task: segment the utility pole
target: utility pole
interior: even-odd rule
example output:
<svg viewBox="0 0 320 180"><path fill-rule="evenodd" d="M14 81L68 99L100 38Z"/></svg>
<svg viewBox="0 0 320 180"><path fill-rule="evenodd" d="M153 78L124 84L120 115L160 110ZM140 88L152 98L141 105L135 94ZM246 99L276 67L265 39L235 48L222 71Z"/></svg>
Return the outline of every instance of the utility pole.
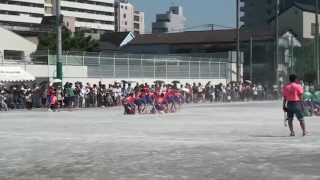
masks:
<svg viewBox="0 0 320 180"><path fill-rule="evenodd" d="M240 14L239 10L240 10L239 4L239 0L236 0L236 37L237 41L236 43L237 45L236 50L236 65L237 77L237 81L240 82L241 80L241 70L240 53L240 25L239 20Z"/></svg>
<svg viewBox="0 0 320 180"><path fill-rule="evenodd" d="M209 26L211 29L211 31L214 31L214 24L209 24Z"/></svg>
<svg viewBox="0 0 320 180"><path fill-rule="evenodd" d="M63 69L61 60L62 52L62 29L61 4L61 0L55 0L56 2L56 31L57 35L56 44L57 49L56 62L56 78L62 80L63 74Z"/></svg>
<svg viewBox="0 0 320 180"><path fill-rule="evenodd" d="M319 17L318 19L319 13L319 4L318 0L315 0L315 11L316 9L315 16L315 22L316 20L315 27L315 43L314 41L315 47L315 59L316 75L316 83L318 87L320 84L320 75L319 62L320 64L319 59Z"/></svg>
<svg viewBox="0 0 320 180"><path fill-rule="evenodd" d="M289 42L290 46L290 57L291 55L290 61L291 61L289 65L290 65L290 73L294 73L294 66L295 62L294 57L294 39L293 34L290 38L290 44Z"/></svg>
<svg viewBox="0 0 320 180"><path fill-rule="evenodd" d="M279 39L279 0L274 0L276 1L276 5L275 10L276 10L275 19L275 53L274 62L275 78L275 85L278 85L279 77L279 73L278 69L279 63L279 43L278 45Z"/></svg>
<svg viewBox="0 0 320 180"><path fill-rule="evenodd" d="M253 37L251 32L250 35L250 81L253 82Z"/></svg>

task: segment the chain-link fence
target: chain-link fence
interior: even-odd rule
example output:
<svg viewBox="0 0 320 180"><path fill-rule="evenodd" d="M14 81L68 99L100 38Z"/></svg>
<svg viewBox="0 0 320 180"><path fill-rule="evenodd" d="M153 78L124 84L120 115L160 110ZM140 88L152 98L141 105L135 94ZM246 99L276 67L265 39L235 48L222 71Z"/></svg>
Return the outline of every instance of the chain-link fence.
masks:
<svg viewBox="0 0 320 180"><path fill-rule="evenodd" d="M123 78L128 79L128 78L155 79L228 79L231 65L226 58L199 57L185 56L162 55L130 54L108 53L71 52L64 52L61 58L61 61L64 66L82 66L87 68L88 78L115 78L119 79ZM49 65L48 66L56 65L56 55L50 53L50 52L41 51L36 53L31 54L29 58L32 61L26 61L27 58L21 58L20 63ZM2 60L6 63L14 61Z"/></svg>
<svg viewBox="0 0 320 180"><path fill-rule="evenodd" d="M75 66L88 66L88 73L90 77L119 78L142 78L165 79L227 79L227 70L228 64L225 60L208 58L175 56L155 55L146 55L124 54L115 54L89 53L77 54L72 52L70 53L65 53L62 57L62 61L64 65ZM56 55L49 55L48 60L48 65L56 65Z"/></svg>

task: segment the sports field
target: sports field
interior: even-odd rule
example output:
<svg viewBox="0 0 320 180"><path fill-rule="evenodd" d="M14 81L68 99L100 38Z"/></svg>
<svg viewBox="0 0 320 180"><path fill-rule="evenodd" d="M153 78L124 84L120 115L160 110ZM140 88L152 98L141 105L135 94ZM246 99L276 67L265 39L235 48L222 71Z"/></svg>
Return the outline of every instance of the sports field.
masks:
<svg viewBox="0 0 320 180"><path fill-rule="evenodd" d="M38 110L9 112L0 113L0 180L8 180L140 180L237 180L299 180L320 179L320 117L306 118L307 125L310 135L303 138L295 120L296 137L288 137L289 133L283 124L283 114L281 110L281 102L252 102L248 103L186 105L178 113L163 115L146 115L124 116L122 108L64 111L55 113Z"/></svg>

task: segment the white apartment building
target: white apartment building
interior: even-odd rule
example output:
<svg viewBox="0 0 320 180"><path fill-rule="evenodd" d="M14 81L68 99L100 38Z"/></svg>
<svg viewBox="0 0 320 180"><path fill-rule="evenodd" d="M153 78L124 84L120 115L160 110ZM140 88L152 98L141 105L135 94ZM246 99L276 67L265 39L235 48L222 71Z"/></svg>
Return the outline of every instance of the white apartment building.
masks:
<svg viewBox="0 0 320 180"><path fill-rule="evenodd" d="M145 28L144 21L144 13L140 11L136 11L134 5L133 5L126 0L117 0L115 7L116 27L116 31L119 32L131 32L137 34L144 34L145 30L143 29Z"/></svg>
<svg viewBox="0 0 320 180"><path fill-rule="evenodd" d="M45 13L44 4L44 0L1 0L0 3L0 26L7 29L15 31L29 31L33 30L30 28L36 28L40 24Z"/></svg>
<svg viewBox="0 0 320 180"><path fill-rule="evenodd" d="M114 31L115 29L114 4L114 0L61 0L61 13L66 17L75 17L75 30L83 29L87 29L94 32L107 31ZM17 31L33 31L40 26L43 16L50 16L54 15L55 9L55 0L0 0L0 23L2 27L12 30Z"/></svg>
<svg viewBox="0 0 320 180"><path fill-rule="evenodd" d="M164 33L179 32L183 32L185 28L185 23L186 19L184 16L183 12L183 8L180 6L173 6L168 9L170 10L165 13L166 14L157 14L156 17L156 23L155 21L152 25L152 32L155 33Z"/></svg>
<svg viewBox="0 0 320 180"><path fill-rule="evenodd" d="M80 0L82 1L76 0L61 0L61 13L66 17L75 17L75 26L76 30L81 29L87 29L96 32L111 31L115 31L115 27L114 4L114 0Z"/></svg>
<svg viewBox="0 0 320 180"><path fill-rule="evenodd" d="M144 12L140 11L135 11L134 14L134 33L137 34L145 34L145 23Z"/></svg>

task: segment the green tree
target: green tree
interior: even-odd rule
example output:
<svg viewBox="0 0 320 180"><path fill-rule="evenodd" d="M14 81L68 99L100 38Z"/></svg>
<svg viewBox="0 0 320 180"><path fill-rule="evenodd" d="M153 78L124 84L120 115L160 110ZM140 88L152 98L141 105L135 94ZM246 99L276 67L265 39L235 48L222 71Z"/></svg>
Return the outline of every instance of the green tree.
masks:
<svg viewBox="0 0 320 180"><path fill-rule="evenodd" d="M64 28L63 27L62 36L62 47L63 51L87 51L91 52L93 51L97 51L98 47L98 41L94 40L91 36L85 36L85 33L81 31L73 33L71 33L68 29ZM39 36L39 41L38 50L45 50L56 51L56 40L57 34L54 32L55 33L51 32L49 33L43 34Z"/></svg>

